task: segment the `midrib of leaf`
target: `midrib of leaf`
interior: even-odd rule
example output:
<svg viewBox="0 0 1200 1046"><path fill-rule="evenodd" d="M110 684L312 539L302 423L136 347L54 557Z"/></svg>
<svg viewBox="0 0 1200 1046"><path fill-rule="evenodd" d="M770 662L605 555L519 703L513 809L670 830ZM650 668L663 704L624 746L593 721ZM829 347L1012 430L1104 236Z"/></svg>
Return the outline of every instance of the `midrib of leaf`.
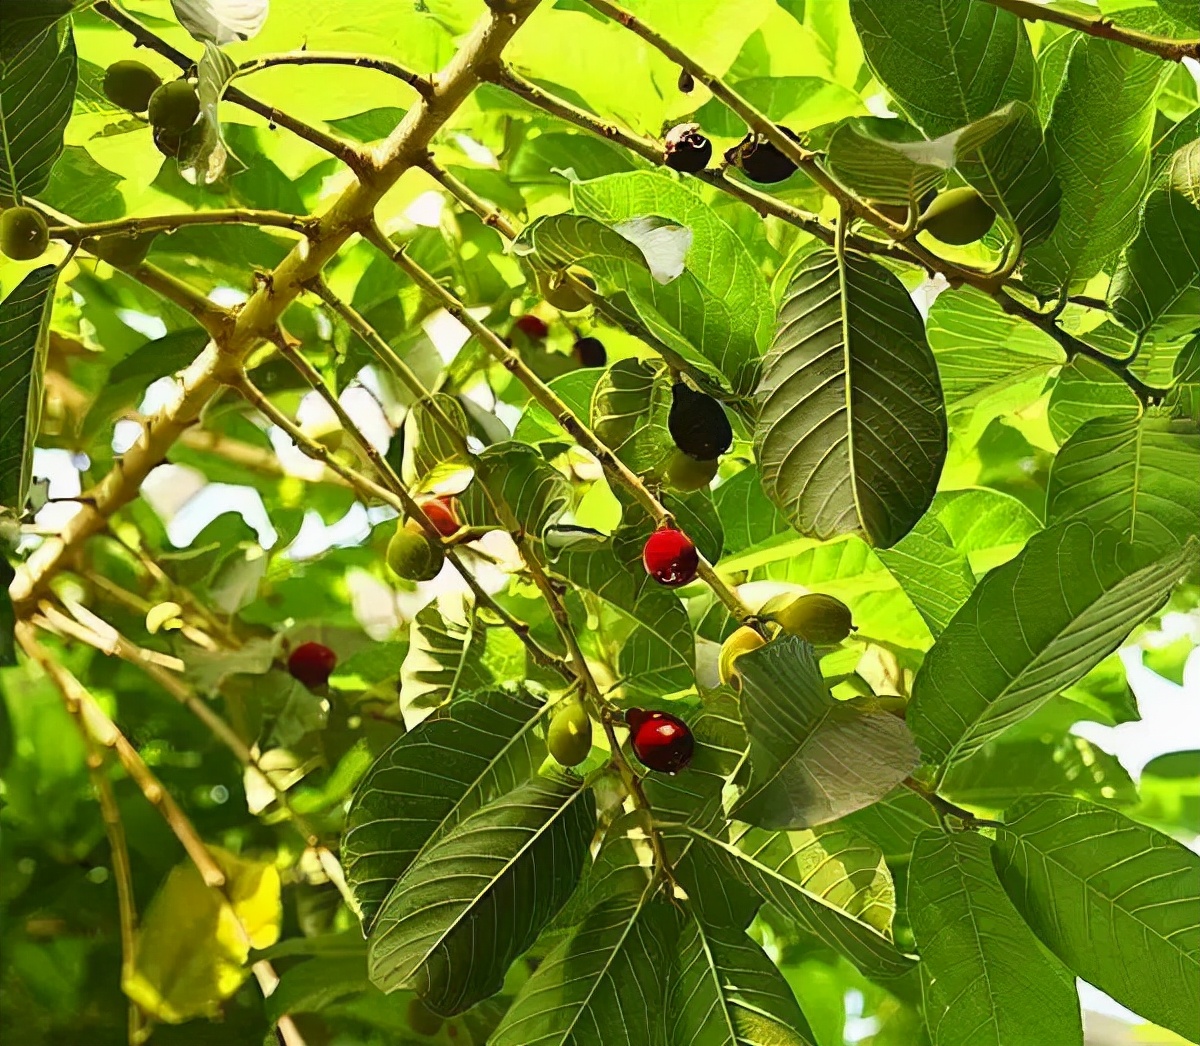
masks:
<svg viewBox="0 0 1200 1046"><path fill-rule="evenodd" d="M454 931L479 903L516 864L527 852L564 814L580 796L587 792L580 781L575 791L567 801L559 806L552 816L530 835L529 839L520 847L473 897L469 899L460 912L439 935L432 946L425 952L416 968L425 964L433 953ZM381 905L380 912L385 911L389 901L404 882L403 875ZM428 842L409 867L409 871L415 867L420 856L428 847Z"/></svg>
<svg viewBox="0 0 1200 1046"><path fill-rule="evenodd" d="M728 999L718 969L716 959L709 945L709 939L702 921L689 903L686 907L689 916L695 924L706 960L706 967L710 975L709 979L718 998L725 1025L729 1032L731 1045L738 1046L740 1040L731 1015Z"/></svg>
<svg viewBox="0 0 1200 1046"><path fill-rule="evenodd" d="M842 333L843 393L846 415L847 458L850 471L851 487L856 517L860 524L865 520L859 494L858 474L854 443L855 416L852 407L852 384L850 331L845 258L843 245L835 248L835 259L838 275L839 307ZM827 453L834 449L835 443Z"/></svg>
<svg viewBox="0 0 1200 1046"><path fill-rule="evenodd" d="M15 198L18 202L22 199L17 181L15 164L12 158L8 131L7 118L4 108L2 91L0 94L0 137L3 141L5 163L8 170L8 181L13 187Z"/></svg>
<svg viewBox="0 0 1200 1046"><path fill-rule="evenodd" d="M408 866L410 869L442 835L448 824L454 824L454 818L469 797L475 794L484 779L503 763L518 741L524 739L527 732L532 730L549 708L549 704L543 704L533 716L524 724L502 748L493 759L487 762L480 772L470 783L459 801L455 803L430 834L426 841L414 855ZM376 920L386 901L386 897L376 914Z"/></svg>

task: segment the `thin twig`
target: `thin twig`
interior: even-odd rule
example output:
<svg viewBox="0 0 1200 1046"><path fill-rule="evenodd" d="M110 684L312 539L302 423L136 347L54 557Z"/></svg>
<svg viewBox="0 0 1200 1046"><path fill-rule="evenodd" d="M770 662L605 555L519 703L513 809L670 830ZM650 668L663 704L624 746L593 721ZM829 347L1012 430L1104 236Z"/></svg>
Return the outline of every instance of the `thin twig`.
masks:
<svg viewBox="0 0 1200 1046"><path fill-rule="evenodd" d="M996 828L1003 827L1001 822L978 817L970 811L960 807L927 788L914 778L908 777L901 784L930 804L940 816L952 816L962 821L968 828L985 827Z"/></svg>
<svg viewBox="0 0 1200 1046"><path fill-rule="evenodd" d="M409 84L424 98L429 98L432 94L434 86L431 80L390 59L368 55L338 52L310 51L296 51L258 56L239 65L234 76L240 78L268 68L293 65L332 65L358 67L382 72Z"/></svg>
<svg viewBox="0 0 1200 1046"><path fill-rule="evenodd" d="M240 224L284 228L306 235L316 230L318 220L313 217L272 210L259 210L243 208L227 208L170 214L124 218L86 223L75 223L50 227L50 236L76 245L89 238L106 236L133 236L145 233L170 231L187 226Z"/></svg>

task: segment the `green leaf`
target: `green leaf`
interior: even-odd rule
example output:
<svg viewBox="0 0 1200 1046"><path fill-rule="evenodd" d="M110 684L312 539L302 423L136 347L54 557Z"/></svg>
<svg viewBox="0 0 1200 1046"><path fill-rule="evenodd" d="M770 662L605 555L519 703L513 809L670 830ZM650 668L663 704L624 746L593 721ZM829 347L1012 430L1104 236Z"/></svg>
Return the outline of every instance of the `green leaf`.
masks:
<svg viewBox="0 0 1200 1046"><path fill-rule="evenodd" d="M689 916L676 945L678 969L670 984L667 1004L668 1042L693 1046L754 1046L760 1042L774 1046L812 1046L812 1033L781 971L740 927L707 925L689 906Z"/></svg>
<svg viewBox="0 0 1200 1046"><path fill-rule="evenodd" d="M1053 387L1047 409L1047 417L1051 431L1057 441L1062 444L1085 423L1095 418L1120 416L1134 420L1141 412L1141 405L1135 393L1121 377L1098 361L1085 356L1077 356L1061 369Z"/></svg>
<svg viewBox="0 0 1200 1046"><path fill-rule="evenodd" d="M907 908L921 958L924 1011L933 1046L1047 1046L1083 1046L1081 1018L1073 979L1045 954L999 885L990 857L988 840L975 833L946 834L928 830L917 839L911 860Z"/></svg>
<svg viewBox="0 0 1200 1046"><path fill-rule="evenodd" d="M850 120L838 127L829 140L827 155L830 168L847 187L874 201L895 206L903 206L920 200L925 193L939 185L950 170L1002 130L1014 119L1016 108L1010 104L972 123L928 141L903 121L875 117Z"/></svg>
<svg viewBox="0 0 1200 1046"><path fill-rule="evenodd" d="M667 419L671 403L671 389L663 366L646 360L629 358L618 361L604 371L594 389L590 405L590 427L631 470L642 475L657 470L675 448L667 426Z"/></svg>
<svg viewBox="0 0 1200 1046"><path fill-rule="evenodd" d="M852 916L817 893L809 890L796 876L801 872L790 864L791 846L778 846L759 856L695 827L689 827L688 831L763 899L773 904L790 919L830 947L844 955L868 976L886 978L900 976L912 968L912 959L901 953L888 937L866 922Z"/></svg>
<svg viewBox="0 0 1200 1046"><path fill-rule="evenodd" d="M743 820L764 828L805 828L835 820L885 796L915 768L919 757L904 721L889 713L864 707L857 701L837 701L829 694L810 644L787 635L740 657L737 663L742 685L740 705L750 744L751 775L734 812Z"/></svg>
<svg viewBox="0 0 1200 1046"><path fill-rule="evenodd" d="M925 829L938 827L939 821L936 813L928 802L905 787L900 787L878 802L843 819L842 825L873 843L883 854L890 868L905 864L910 858L916 837Z"/></svg>
<svg viewBox="0 0 1200 1046"><path fill-rule="evenodd" d="M912 528L932 501L946 451L946 423L937 371L919 313L901 282L875 261L851 251L840 261L832 250L819 250L807 257L791 283L781 307L778 334L766 360L758 394L761 406L754 438L765 490L801 533L822 539L856 532L872 545L888 548Z"/></svg>
<svg viewBox="0 0 1200 1046"><path fill-rule="evenodd" d="M535 448L513 441L505 441L488 446L474 461L477 484L487 490L491 497L504 504L527 533L540 538L547 527L557 519L569 502L570 488L565 478ZM468 516L473 523L484 522L471 511ZM489 504L487 512L490 521L495 519L495 512Z"/></svg>
<svg viewBox="0 0 1200 1046"><path fill-rule="evenodd" d="M404 418L404 438L401 477L408 486L431 487L448 472L467 465L460 451L467 431L467 421L462 407L454 397L443 393L436 393L432 398L436 407L454 426L454 433L447 432L434 408L423 400L413 405Z"/></svg>
<svg viewBox="0 0 1200 1046"><path fill-rule="evenodd" d="M997 209L1010 216L1028 246L1048 236L1058 216L1059 189L1035 109L1036 68L1024 25L1018 17L981 0L909 0L901 6L886 0L852 0L851 10L869 65L913 122L930 138L948 134L1015 102L1014 118L1004 131L988 140L975 156L958 163L959 172Z"/></svg>
<svg viewBox="0 0 1200 1046"><path fill-rule="evenodd" d="M1113 530L1073 521L1035 535L1017 557L987 574L930 650L916 677L907 717L925 761L947 766L965 759L998 734L1035 711L1047 699L1075 683L1116 648L1131 631L1164 603L1174 585L1188 572L1195 545L1158 560L1126 542Z"/></svg>
<svg viewBox="0 0 1200 1046"><path fill-rule="evenodd" d="M866 114L867 107L857 94L846 87L815 76L758 76L740 80L732 85L738 93L771 119L798 133L844 118ZM707 102L696 111L694 118L707 133L720 137L739 138L746 134L747 125L723 103L714 98Z"/></svg>
<svg viewBox="0 0 1200 1046"><path fill-rule="evenodd" d="M1077 520L1113 527L1132 543L1164 551L1176 551L1192 536L1200 536L1200 431L1194 421L1157 412L1140 417L1119 416L1098 418L1084 424L1064 445L1053 462L1047 494L1047 521L1053 523Z"/></svg>
<svg viewBox="0 0 1200 1046"><path fill-rule="evenodd" d="M490 802L426 848L407 869L385 899L369 936L368 967L371 979L382 991L415 988L438 1014L457 1014L500 990L509 964L527 949L575 889L595 827L595 802L583 779L572 775L561 779L535 779Z"/></svg>
<svg viewBox="0 0 1200 1046"><path fill-rule="evenodd" d="M754 320L755 342L762 349L769 343L774 324L774 309L770 292L758 262L733 230L689 184L662 172L640 171L571 184L574 208L610 226L645 215L660 216L688 228L693 236L686 258L687 269L713 297L722 299L732 311Z"/></svg>
<svg viewBox="0 0 1200 1046"><path fill-rule="evenodd" d="M23 511L31 477L34 445L40 423L44 369L46 364L47 334L53 302L53 290L58 270L49 265L31 271L0 304L0 418L4 419L0 424L0 505L18 515Z"/></svg>
<svg viewBox="0 0 1200 1046"><path fill-rule="evenodd" d="M1041 529L1041 522L1026 505L1012 496L993 489L968 489L938 494L933 506L939 520L949 533L955 548L966 555L977 577L1016 554L1030 537Z"/></svg>
<svg viewBox="0 0 1200 1046"><path fill-rule="evenodd" d="M712 495L724 532L724 550L726 555L735 555L782 535L793 536L792 528L782 513L764 492L757 467L749 466L719 485Z"/></svg>
<svg viewBox="0 0 1200 1046"><path fill-rule="evenodd" d="M484 624L478 617L473 603L447 595L423 608L412 620L409 627L409 645L401 670L400 706L407 719L413 718L410 713L420 713L448 703L461 694L486 687L494 681L480 659L486 641Z"/></svg>
<svg viewBox="0 0 1200 1046"><path fill-rule="evenodd" d="M966 555L957 549L944 525L933 514L927 514L901 541L891 548L877 551L877 555L900 584L936 638L969 596L975 585L975 579Z"/></svg>
<svg viewBox="0 0 1200 1046"><path fill-rule="evenodd" d="M53 165L63 147L64 130L71 116L77 80L76 49L69 19L63 19L47 26L39 21L19 22L6 32L0 51L0 141L3 147L0 165L0 201L39 194L49 182Z"/></svg>
<svg viewBox="0 0 1200 1046"><path fill-rule="evenodd" d="M213 43L205 41L204 53L197 65L197 91L200 103L200 118L184 135L179 155L179 171L188 182L202 186L217 183L228 175L233 175L245 170L246 166L232 152L225 140L218 113L219 104L226 88L234 77L237 68L235 62Z"/></svg>
<svg viewBox="0 0 1200 1046"><path fill-rule="evenodd" d="M1135 333L1168 336L1195 330L1200 309L1200 221L1200 202L1193 187L1197 176L1191 172L1200 161L1200 144L1194 141L1174 154L1163 179L1148 196L1142 213L1140 229L1124 253L1109 289L1109 304L1115 318Z"/></svg>
<svg viewBox="0 0 1200 1046"><path fill-rule="evenodd" d="M736 312L721 298L711 293L689 270L664 285L653 278L642 250L616 231L591 218L573 215L559 215L540 219L522 233L521 242L531 244L536 256L545 264L557 268L579 263L600 281L602 291L622 314L708 373L723 378L738 391L748 391L756 372L759 356L756 338L757 316Z"/></svg>
<svg viewBox="0 0 1200 1046"><path fill-rule="evenodd" d="M346 878L355 898L364 929L372 927L384 898L421 850L486 803L528 779L545 758L544 743L533 734L546 708L541 701L524 692L495 691L453 703L396 741L378 759L356 789L347 814L341 852Z"/></svg>
<svg viewBox="0 0 1200 1046"><path fill-rule="evenodd" d="M1153 1022L1192 1040L1200 1040L1200 1014L1193 1002L1200 996L1200 857L1173 840L1114 811L1065 797L1030 796L1017 805L998 834L995 847L998 872L1010 898L1037 935L1073 972Z"/></svg>
<svg viewBox="0 0 1200 1046"><path fill-rule="evenodd" d="M964 287L945 291L938 295L930 309L927 322L928 341L934 352L947 403L952 408L961 401L986 391L992 391L1049 373L1067 360L1062 348L1048 335L1031 324L1004 312L992 297L975 288Z"/></svg>
<svg viewBox="0 0 1200 1046"><path fill-rule="evenodd" d="M679 915L667 901L654 898L655 890L648 885L640 894L618 897L604 902L591 911L575 931L549 953L522 988L490 1041L490 1046L630 1046L667 1046L662 1018L666 1002L668 976L679 937Z"/></svg>
<svg viewBox="0 0 1200 1046"><path fill-rule="evenodd" d="M1027 252L1023 272L1026 283L1041 294L1054 295L1074 281L1094 276L1109 256L1123 247L1135 233L1142 196L1148 179L1155 110L1154 102L1165 68L1160 58L1109 40L1089 36L1073 47L1063 88L1056 99L1046 133L1049 152L1062 191L1060 218L1050 237Z"/></svg>

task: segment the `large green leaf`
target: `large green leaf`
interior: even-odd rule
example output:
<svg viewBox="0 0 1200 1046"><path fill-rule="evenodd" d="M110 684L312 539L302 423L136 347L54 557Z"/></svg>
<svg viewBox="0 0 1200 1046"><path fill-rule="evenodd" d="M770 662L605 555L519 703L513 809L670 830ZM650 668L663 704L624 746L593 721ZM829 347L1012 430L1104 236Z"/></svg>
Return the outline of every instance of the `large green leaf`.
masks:
<svg viewBox="0 0 1200 1046"><path fill-rule="evenodd" d="M639 893L608 899L592 910L573 933L550 952L521 989L490 1041L493 1046L667 1046L664 1022L668 978L679 937L679 915L665 899L656 899L649 885Z"/></svg>
<svg viewBox="0 0 1200 1046"><path fill-rule="evenodd" d="M1060 218L1050 237L1027 252L1023 273L1026 283L1043 294L1056 294L1072 281L1092 277L1111 254L1121 249L1135 233L1140 203L1149 173L1151 141L1155 116L1154 101L1165 66L1157 57L1106 39L1088 38L1074 47L1069 62L1066 81L1056 100L1046 132L1048 148L1062 192Z"/></svg>
<svg viewBox="0 0 1200 1046"><path fill-rule="evenodd" d="M1077 356L1061 369L1053 386L1047 408L1047 419L1055 439L1062 445L1086 422L1096 418L1121 416L1134 421L1143 409L1136 395L1120 375L1090 357Z"/></svg>
<svg viewBox="0 0 1200 1046"><path fill-rule="evenodd" d="M877 555L897 580L936 638L969 596L976 582L966 555L957 549L944 525L932 514L926 514L902 540L890 549L878 550Z"/></svg>
<svg viewBox="0 0 1200 1046"><path fill-rule="evenodd" d="M1009 214L1028 246L1050 234L1058 214L1059 188L1033 105L1037 71L1024 25L1018 17L981 0L908 0L900 5L888 0L852 0L851 9L869 65L913 122L931 138L947 134L1014 102L1014 120L970 158L959 161L959 172L993 205Z"/></svg>
<svg viewBox="0 0 1200 1046"><path fill-rule="evenodd" d="M1031 796L1017 804L996 837L996 858L999 875L1014 904L1043 942L1077 974L1143 1016L1194 1041L1200 1040L1200 1011L1194 1003L1200 996L1200 857L1168 837L1107 808L1065 797Z"/></svg>
<svg viewBox="0 0 1200 1046"><path fill-rule="evenodd" d="M661 172L641 171L572 184L572 199L577 210L611 226L646 215L655 215L678 223L691 231L692 240L686 255L686 267L712 296L723 299L731 310L755 320L755 338L761 350L769 343L774 324L774 309L768 285L755 258L725 220L711 208L691 185Z"/></svg>
<svg viewBox="0 0 1200 1046"><path fill-rule="evenodd" d="M734 811L739 818L766 829L806 828L832 821L884 797L914 769L919 757L904 721L889 713L860 706L858 701L836 701L827 690L811 645L795 637L785 636L740 657L736 665L741 676L741 709L750 745L751 774Z"/></svg>
<svg viewBox="0 0 1200 1046"><path fill-rule="evenodd" d="M1112 527L1133 543L1167 551L1176 550L1192 536L1200 536L1200 431L1194 421L1156 412L1140 417L1121 416L1099 418L1085 423L1064 445L1054 460L1049 481L1046 512L1048 523L1079 520Z"/></svg>
<svg viewBox="0 0 1200 1046"><path fill-rule="evenodd" d="M410 720L451 701L457 696L484 687L494 680L481 663L481 654L486 642L484 624L479 620L474 603L446 596L420 610L409 624L409 645L401 670L400 707Z"/></svg>
<svg viewBox="0 0 1200 1046"><path fill-rule="evenodd" d="M936 187L961 159L967 157L1008 125L1014 118L1016 109L1009 105L970 124L927 141L901 120L873 117L847 121L834 131L827 148L828 165L845 185L871 200L894 206L903 206L920 200L925 193Z"/></svg>
<svg viewBox="0 0 1200 1046"><path fill-rule="evenodd" d="M590 424L592 429L630 469L640 474L658 471L675 447L667 426L672 394L664 366L645 360L629 358L618 361L604 371L594 389L590 405Z"/></svg>
<svg viewBox="0 0 1200 1046"><path fill-rule="evenodd" d="M782 513L764 492L757 467L750 465L716 488L713 497L724 531L725 555L737 554L782 535L792 535L791 527Z"/></svg>
<svg viewBox="0 0 1200 1046"><path fill-rule="evenodd" d="M1052 338L1031 324L1004 312L992 297L975 288L966 287L944 291L938 295L930 309L927 321L927 335L936 359L947 402L952 407L968 397L1028 379L1047 375L1066 360L1064 351Z"/></svg>
<svg viewBox="0 0 1200 1046"><path fill-rule="evenodd" d="M476 480L469 492L477 485L482 489L472 495L472 506L477 505L481 498L488 506L483 510L473 509L470 518L473 523L500 519L491 503L493 499L505 507L527 533L541 538L547 526L555 521L569 503L571 489L564 476L548 463L537 449L514 441L505 441L488 446L474 461Z"/></svg>
<svg viewBox="0 0 1200 1046"><path fill-rule="evenodd" d="M1017 557L987 574L929 651L916 677L907 716L925 760L946 766L966 758L992 738L1035 711L1047 699L1075 683L1116 648L1131 631L1164 603L1174 585L1187 573L1194 557L1194 545L1159 559L1125 542L1116 531L1073 521L1035 535Z"/></svg>
<svg viewBox="0 0 1200 1046"><path fill-rule="evenodd" d="M907 909L920 954L925 1016L933 1046L1081 1046L1083 1040L1079 1004L1072 978L1044 952L998 883L986 839L974 832L951 835L929 830L918 837L911 857Z"/></svg>
<svg viewBox="0 0 1200 1046"><path fill-rule="evenodd" d="M791 847L787 845L772 847L760 856L744 850L737 845L695 827L689 827L689 831L701 845L710 848L714 856L764 900L771 903L802 928L848 958L868 976L887 978L901 975L912 968L912 959L902 953L891 940L872 925L851 915L816 892L809 890L797 875L802 874L792 862Z"/></svg>
<svg viewBox="0 0 1200 1046"><path fill-rule="evenodd" d="M525 692L497 691L455 702L395 742L376 761L355 792L347 814L341 852L346 877L358 905L364 928L372 927L384 898L420 851L431 842L492 799L526 781L545 757L544 743L533 734L545 711L543 703Z"/></svg>
<svg viewBox="0 0 1200 1046"><path fill-rule="evenodd" d="M1147 198L1141 217L1141 228L1125 252L1109 289L1109 301L1114 317L1138 335L1153 333L1165 336L1196 330L1200 306L1200 182L1200 142L1194 141L1173 154L1164 176Z"/></svg>
<svg viewBox="0 0 1200 1046"><path fill-rule="evenodd" d="M464 467L468 464L460 452L467 430L467 421L462 407L453 396L439 393L432 397L432 402L418 401L407 413L404 420L404 438L401 477L407 485L432 486L453 466ZM453 432L448 432L440 417L445 417L453 426Z"/></svg>
<svg viewBox="0 0 1200 1046"><path fill-rule="evenodd" d="M31 476L34 444L40 421L48 329L57 269L45 266L30 272L0 304L0 508L8 508L18 515L23 510Z"/></svg>
<svg viewBox="0 0 1200 1046"><path fill-rule="evenodd" d="M500 990L509 964L527 949L575 889L596 824L594 797L582 778L573 775L559 779L535 779L490 802L425 849L408 868L385 899L370 934L368 965L371 981L386 992L413 987L439 1014L457 1014Z"/></svg>
<svg viewBox="0 0 1200 1046"><path fill-rule="evenodd" d="M63 19L47 26L41 21L17 22L6 29L0 53L0 201L39 194L49 181L52 167L63 147L64 130L72 112L77 76L75 44L69 20Z"/></svg>
<svg viewBox="0 0 1200 1046"><path fill-rule="evenodd" d="M859 533L871 544L887 548L911 529L932 501L946 451L946 421L937 371L919 313L901 282L875 261L850 251L841 259L830 249L809 254L792 280L780 311L779 330L766 362L758 392L760 411L755 437L764 488L801 533L823 539L846 533Z"/></svg>

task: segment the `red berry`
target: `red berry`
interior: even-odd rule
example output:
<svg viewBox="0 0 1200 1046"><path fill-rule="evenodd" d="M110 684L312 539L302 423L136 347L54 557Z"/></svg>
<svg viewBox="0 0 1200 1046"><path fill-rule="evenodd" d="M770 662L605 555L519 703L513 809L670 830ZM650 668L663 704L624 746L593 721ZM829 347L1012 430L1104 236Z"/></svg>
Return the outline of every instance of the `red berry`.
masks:
<svg viewBox="0 0 1200 1046"><path fill-rule="evenodd" d="M631 746L637 758L649 769L669 774L675 774L688 766L694 753L695 741L690 728L676 716L662 711L632 709L626 712L626 721L631 731Z"/></svg>
<svg viewBox="0 0 1200 1046"><path fill-rule="evenodd" d="M526 314L519 317L515 322L514 327L532 340L542 340L548 335L548 326L542 319L532 314Z"/></svg>
<svg viewBox="0 0 1200 1046"><path fill-rule="evenodd" d="M440 535L444 537L449 537L453 535L459 530L461 525L458 516L456 503L454 498L450 496L437 496L421 502L421 508Z"/></svg>
<svg viewBox="0 0 1200 1046"><path fill-rule="evenodd" d="M676 529L664 527L651 534L644 547L643 560L646 572L659 583L669 587L677 587L690 583L696 576L699 558L695 545L687 535Z"/></svg>
<svg viewBox="0 0 1200 1046"><path fill-rule="evenodd" d="M314 689L322 687L327 683L337 663L337 656L331 649L317 642L306 642L292 651L287 662L289 674L309 688Z"/></svg>

